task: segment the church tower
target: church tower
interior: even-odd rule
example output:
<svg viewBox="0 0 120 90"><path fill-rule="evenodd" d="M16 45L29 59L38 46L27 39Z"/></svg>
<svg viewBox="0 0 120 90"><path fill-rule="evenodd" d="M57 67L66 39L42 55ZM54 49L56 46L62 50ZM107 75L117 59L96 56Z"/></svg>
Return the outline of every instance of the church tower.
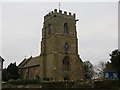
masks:
<svg viewBox="0 0 120 90"><path fill-rule="evenodd" d="M75 14L67 13L66 11L62 12L61 10L57 11L57 9L53 9L55 10L51 12L45 16L44 15L44 20L42 32L41 50L41 55L43 58L43 77L47 77L52 78L56 80L79 80L83 79L83 63L81 59L79 58L78 51L78 44L76 28L76 18Z"/></svg>

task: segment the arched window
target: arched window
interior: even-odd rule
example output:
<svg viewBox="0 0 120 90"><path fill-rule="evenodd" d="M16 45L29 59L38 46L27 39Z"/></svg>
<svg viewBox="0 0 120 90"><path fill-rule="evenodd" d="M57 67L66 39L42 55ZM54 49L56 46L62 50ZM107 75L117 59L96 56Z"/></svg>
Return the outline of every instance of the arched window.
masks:
<svg viewBox="0 0 120 90"><path fill-rule="evenodd" d="M64 33L68 33L68 24L66 23L64 23Z"/></svg>
<svg viewBox="0 0 120 90"><path fill-rule="evenodd" d="M48 34L51 34L52 26L51 24L48 24Z"/></svg>
<svg viewBox="0 0 120 90"><path fill-rule="evenodd" d="M67 55L65 58L64 56L63 63L63 71L69 71L70 69L70 59Z"/></svg>

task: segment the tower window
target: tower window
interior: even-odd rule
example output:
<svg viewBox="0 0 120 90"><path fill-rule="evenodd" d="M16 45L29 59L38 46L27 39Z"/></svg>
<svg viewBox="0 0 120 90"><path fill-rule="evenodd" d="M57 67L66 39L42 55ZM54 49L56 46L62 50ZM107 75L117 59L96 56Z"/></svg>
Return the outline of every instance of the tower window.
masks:
<svg viewBox="0 0 120 90"><path fill-rule="evenodd" d="M51 34L52 26L51 24L48 24L48 34Z"/></svg>
<svg viewBox="0 0 120 90"><path fill-rule="evenodd" d="M64 23L64 33L68 33L68 24L66 23Z"/></svg>
<svg viewBox="0 0 120 90"><path fill-rule="evenodd" d="M70 69L70 61L68 56L66 56L63 60L63 71L69 71Z"/></svg>

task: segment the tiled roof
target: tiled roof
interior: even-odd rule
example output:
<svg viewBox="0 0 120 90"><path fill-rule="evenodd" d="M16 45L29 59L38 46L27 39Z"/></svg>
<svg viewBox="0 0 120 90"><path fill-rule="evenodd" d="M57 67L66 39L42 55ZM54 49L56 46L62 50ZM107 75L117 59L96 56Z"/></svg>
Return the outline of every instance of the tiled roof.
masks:
<svg viewBox="0 0 120 90"><path fill-rule="evenodd" d="M35 58L31 57L27 59L25 59L17 66L20 68L25 68L35 66L40 64L40 56L36 56L38 57L33 57Z"/></svg>
<svg viewBox="0 0 120 90"><path fill-rule="evenodd" d="M32 57L31 55L31 57L27 59L25 58L18 66L18 68L22 68Z"/></svg>

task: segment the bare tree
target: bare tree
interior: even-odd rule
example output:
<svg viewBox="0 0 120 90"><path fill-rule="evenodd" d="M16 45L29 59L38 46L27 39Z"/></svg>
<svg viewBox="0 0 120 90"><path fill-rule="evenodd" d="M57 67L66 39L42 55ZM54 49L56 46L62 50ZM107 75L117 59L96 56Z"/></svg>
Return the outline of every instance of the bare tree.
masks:
<svg viewBox="0 0 120 90"><path fill-rule="evenodd" d="M97 66L96 64L94 67L95 75L95 77L101 79L103 78L103 73L106 66L106 63L102 61L100 61Z"/></svg>

